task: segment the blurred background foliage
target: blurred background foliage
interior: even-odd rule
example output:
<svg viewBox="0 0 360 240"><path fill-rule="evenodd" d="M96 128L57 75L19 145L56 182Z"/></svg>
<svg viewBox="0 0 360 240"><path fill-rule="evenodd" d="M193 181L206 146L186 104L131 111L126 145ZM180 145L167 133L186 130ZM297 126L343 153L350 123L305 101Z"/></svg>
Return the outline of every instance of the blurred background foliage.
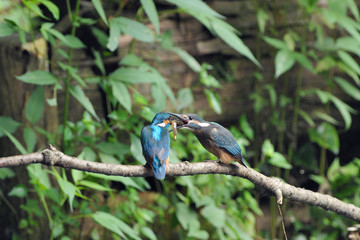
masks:
<svg viewBox="0 0 360 240"><path fill-rule="evenodd" d="M196 0L168 1L58 0L28 0L18 1L2 0L0 4L0 20L1 94L4 98L0 111L0 144L3 156L41 151L49 143L67 154L91 161L121 164L144 164L139 137L141 128L159 111L196 112L210 120L216 120L230 129L244 152L249 165L265 174L281 178L294 185L329 194L360 206L359 116L360 30L358 4L355 0L337 1L298 0L284 3L269 1L204 1ZM34 165L23 168L0 168L0 191L1 239L283 239L275 199L245 179L222 175L205 175L169 178L161 182L151 178L126 178ZM285 202L283 209L287 232L291 239L339 239L345 237L347 227L353 224L350 220L324 210L292 202ZM214 159L190 133L180 132L177 141L172 141L170 162L188 161L192 162Z"/></svg>

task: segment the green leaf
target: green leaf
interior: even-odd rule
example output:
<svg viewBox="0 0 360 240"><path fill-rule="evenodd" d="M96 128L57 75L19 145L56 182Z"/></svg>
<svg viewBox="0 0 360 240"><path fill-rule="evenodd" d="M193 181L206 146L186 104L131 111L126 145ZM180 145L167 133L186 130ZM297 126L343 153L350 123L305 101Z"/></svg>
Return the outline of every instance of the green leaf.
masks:
<svg viewBox="0 0 360 240"><path fill-rule="evenodd" d="M103 8L100 0L91 0L95 8L99 15L106 25L108 25L108 22L106 17L105 12Z"/></svg>
<svg viewBox="0 0 360 240"><path fill-rule="evenodd" d="M167 95L163 94L162 88L160 84L153 84L151 88L151 95L152 97L155 101L153 105L152 106L152 110L155 112L160 112L165 108L166 102L166 96Z"/></svg>
<svg viewBox="0 0 360 240"><path fill-rule="evenodd" d="M254 138L254 132L252 128L247 120L246 116L244 113L240 118L240 127L242 131L248 139L253 140Z"/></svg>
<svg viewBox="0 0 360 240"><path fill-rule="evenodd" d="M91 29L92 34L94 35L97 41L101 46L102 48L106 48L107 46L107 44L109 40L109 36L102 30L96 27L92 26Z"/></svg>
<svg viewBox="0 0 360 240"><path fill-rule="evenodd" d="M221 85L217 79L215 77L208 73L208 69L209 70L213 69L213 66L209 65L211 64L203 63L201 67L200 76L200 82L207 87L221 88Z"/></svg>
<svg viewBox="0 0 360 240"><path fill-rule="evenodd" d="M341 37L336 40L336 44L337 48L342 49L346 51L351 52L355 54L360 57L360 42L354 38L349 36L344 36L346 37Z"/></svg>
<svg viewBox="0 0 360 240"><path fill-rule="evenodd" d="M142 154L142 147L140 139L135 135L134 134L130 134L131 145L130 146L130 150L135 159L141 164L144 165L146 162Z"/></svg>
<svg viewBox="0 0 360 240"><path fill-rule="evenodd" d="M101 55L99 51L93 50L93 53L95 57L95 63L97 67L98 67L102 75L105 75L106 73L105 67L103 63Z"/></svg>
<svg viewBox="0 0 360 240"><path fill-rule="evenodd" d="M143 235L147 238L151 240L157 240L157 236L156 235L151 228L147 227L148 226L143 226L142 228L141 226L141 231Z"/></svg>
<svg viewBox="0 0 360 240"><path fill-rule="evenodd" d="M192 92L190 88L183 88L178 91L177 101L178 99L179 105L177 107L177 111L179 111L187 107L192 106L193 102L194 101Z"/></svg>
<svg viewBox="0 0 360 240"><path fill-rule="evenodd" d="M96 153L89 147L87 146L85 147L84 147L82 151L78 156L78 158L90 161L96 161L97 155L96 157Z"/></svg>
<svg viewBox="0 0 360 240"><path fill-rule="evenodd" d="M67 42L67 38L63 35L65 34L63 34L57 30L53 28L46 28L46 32L47 32L59 39L61 42L67 46L71 47L68 41Z"/></svg>
<svg viewBox="0 0 360 240"><path fill-rule="evenodd" d="M84 180L82 179L86 178L87 174L86 176L85 172L74 169L71 169L71 173L74 183L77 185L79 181Z"/></svg>
<svg viewBox="0 0 360 240"><path fill-rule="evenodd" d="M44 89L42 86L38 86L33 92L30 97L26 105L25 110L25 114L27 119L33 124L37 123L42 117L44 109L45 102Z"/></svg>
<svg viewBox="0 0 360 240"><path fill-rule="evenodd" d="M348 105L333 95L331 95L330 99L334 104L339 111L343 118L345 123L345 130L347 130L350 128L352 120L350 112L351 112L355 113L356 111Z"/></svg>
<svg viewBox="0 0 360 240"><path fill-rule="evenodd" d="M18 185L12 188L12 189L8 194L8 196L15 196L21 198L25 197L27 194L28 190L25 185L19 184L21 185Z"/></svg>
<svg viewBox="0 0 360 240"><path fill-rule="evenodd" d="M356 61L351 57L351 55L344 51L340 50L336 53L338 53L338 55L343 62L359 75L360 75L360 67Z"/></svg>
<svg viewBox="0 0 360 240"><path fill-rule="evenodd" d="M216 205L210 204L203 208L201 212L201 215L215 227L217 228L221 228L224 227L226 218L226 214L224 210L215 206Z"/></svg>
<svg viewBox="0 0 360 240"><path fill-rule="evenodd" d="M291 51L284 49L279 51L278 51L275 57L275 78L277 78L281 75L287 71L294 65L295 61L295 60Z"/></svg>
<svg viewBox="0 0 360 240"><path fill-rule="evenodd" d="M221 114L222 113L222 109L220 101L218 94L215 93L208 89L205 89L204 91L210 106L217 114Z"/></svg>
<svg viewBox="0 0 360 240"><path fill-rule="evenodd" d="M271 106L274 107L275 107L277 99L277 95L273 85L271 84L267 84L266 86L265 84L265 89L268 90L269 95L270 99Z"/></svg>
<svg viewBox="0 0 360 240"><path fill-rule="evenodd" d="M338 134L336 130L331 124L327 123L323 123L318 126L316 130L314 129L310 129L309 132L310 140L316 143L321 147L328 149L334 153L334 154L338 154L339 150L339 139Z"/></svg>
<svg viewBox="0 0 360 240"><path fill-rule="evenodd" d="M243 42L235 33L234 31L229 30L229 27L227 23L219 19L215 19L211 22L211 26L217 35L219 37L226 43L233 48L238 52L243 55L249 59L259 67L261 68L261 64L258 61L254 56L250 50Z"/></svg>
<svg viewBox="0 0 360 240"><path fill-rule="evenodd" d="M0 22L0 37L4 37L12 34L14 31L15 30L9 23L5 22Z"/></svg>
<svg viewBox="0 0 360 240"><path fill-rule="evenodd" d="M360 80L358 74L345 64L342 62L338 62L337 65L338 68L343 71L352 78L357 85L360 85Z"/></svg>
<svg viewBox="0 0 360 240"><path fill-rule="evenodd" d="M171 50L177 54L194 72L199 72L201 71L201 67L198 61L192 56L182 49L177 47L173 47L169 49Z"/></svg>
<svg viewBox="0 0 360 240"><path fill-rule="evenodd" d="M190 224L194 221L198 221L196 213L190 209L187 205L181 202L177 202L179 203L176 203L176 216L181 225L183 229L187 230L188 229Z"/></svg>
<svg viewBox="0 0 360 240"><path fill-rule="evenodd" d="M82 180L78 182L77 181L77 185L79 185L94 189L100 191L113 191L113 189L109 188L97 183L90 181L86 180Z"/></svg>
<svg viewBox="0 0 360 240"><path fill-rule="evenodd" d="M143 60L139 57L134 54L129 54L127 55L123 58L121 59L120 64L124 65L137 67L144 64Z"/></svg>
<svg viewBox="0 0 360 240"><path fill-rule="evenodd" d="M51 187L51 186L48 174L48 170L43 169L41 164L31 164L26 167L31 180L31 183L37 186L40 186L42 190L50 189Z"/></svg>
<svg viewBox="0 0 360 240"><path fill-rule="evenodd" d="M276 48L281 50L285 50L288 49L286 43L281 40L273 38L268 37L264 37L264 41L270 45Z"/></svg>
<svg viewBox="0 0 360 240"><path fill-rule="evenodd" d="M288 163L288 162L284 156L280 153L278 152L274 152L274 153L270 159L269 158L269 163L273 165L274 166L286 169L291 169L292 167L292 165Z"/></svg>
<svg viewBox="0 0 360 240"><path fill-rule="evenodd" d="M119 160L112 155L102 152L100 152L99 155L100 160L103 164L104 163L119 164Z"/></svg>
<svg viewBox="0 0 360 240"><path fill-rule="evenodd" d="M65 37L66 41L64 42L68 47L76 49L85 48L86 46L78 37L71 35L65 35Z"/></svg>
<svg viewBox="0 0 360 240"><path fill-rule="evenodd" d="M323 91L319 89L316 89L315 92L323 104L326 104L330 99L331 94L329 92Z"/></svg>
<svg viewBox="0 0 360 240"><path fill-rule="evenodd" d="M43 4L51 13L56 20L59 20L60 14L58 6L56 5L52 2L48 0L41 0L41 4Z"/></svg>
<svg viewBox="0 0 360 240"><path fill-rule="evenodd" d="M355 99L359 101L360 101L360 90L356 87L354 86L344 79L339 77L335 77L334 79L337 84L349 95L353 97Z"/></svg>
<svg viewBox="0 0 360 240"><path fill-rule="evenodd" d="M356 2L353 0L346 0L349 10L351 11L357 22L359 22L360 19L359 12Z"/></svg>
<svg viewBox="0 0 360 240"><path fill-rule="evenodd" d="M30 128L25 128L24 131L24 139L26 146L26 148L28 152L33 152L36 144L37 138L36 134L34 130Z"/></svg>
<svg viewBox="0 0 360 240"><path fill-rule="evenodd" d="M10 140L20 152L22 154L27 154L28 152L26 150L18 140L10 133L6 130L4 129L0 126L0 132L2 131Z"/></svg>
<svg viewBox="0 0 360 240"><path fill-rule="evenodd" d="M11 133L17 132L16 131L17 129L21 124L18 122L9 117L5 116L0 116L0 137L4 136L6 134L1 130L4 129L8 132Z"/></svg>
<svg viewBox="0 0 360 240"><path fill-rule="evenodd" d="M339 158L335 158L331 165L330 165L328 169L327 176L330 182L334 182L339 174L340 171L339 170L341 169L340 165Z"/></svg>
<svg viewBox="0 0 360 240"><path fill-rule="evenodd" d="M145 12L154 26L157 33L158 35L160 32L160 26L159 22L158 13L155 5L153 0L141 0L141 3L145 11Z"/></svg>
<svg viewBox="0 0 360 240"><path fill-rule="evenodd" d="M264 34L265 30L266 23L269 19L269 16L267 12L260 8L258 8L256 14L258 25L260 32L260 33Z"/></svg>
<svg viewBox="0 0 360 240"><path fill-rule="evenodd" d="M126 85L121 82L117 81L111 81L112 91L114 96L123 107L131 114L132 112L132 103L130 94Z"/></svg>
<svg viewBox="0 0 360 240"><path fill-rule="evenodd" d="M151 72L142 70L135 68L129 68L121 67L123 68L119 68L112 73L111 73L109 77L114 80L127 82L128 83L136 84L141 83L148 83L157 82L158 80L156 75Z"/></svg>
<svg viewBox="0 0 360 240"><path fill-rule="evenodd" d="M39 16L45 19L49 20L50 19L46 17L42 12L40 8L35 2L31 1L23 1L23 4L29 9Z"/></svg>
<svg viewBox="0 0 360 240"><path fill-rule="evenodd" d="M107 229L117 234L121 237L125 239L127 239L127 238L124 233L124 232L132 238L130 239L135 239L140 240L140 239L134 230L124 222L122 221L118 218L110 214L105 212L97 211L97 212L91 215L91 216L95 222L96 222Z"/></svg>
<svg viewBox="0 0 360 240"><path fill-rule="evenodd" d="M0 168L0 180L3 180L7 178L13 178L15 176L15 172L10 168Z"/></svg>
<svg viewBox="0 0 360 240"><path fill-rule="evenodd" d="M339 123L336 119L329 115L323 112L317 111L315 111L314 113L314 117L315 116L321 119L334 125L338 125Z"/></svg>
<svg viewBox="0 0 360 240"><path fill-rule="evenodd" d="M313 120L310 115L306 112L300 109L299 111L299 115L310 125L308 126L314 127L315 125L314 121Z"/></svg>
<svg viewBox="0 0 360 240"><path fill-rule="evenodd" d="M70 210L73 211L73 202L75 195L76 192L78 191L75 185L70 182L66 180L65 180L59 176L57 176L57 178L59 185L61 189L67 197L68 197L69 201Z"/></svg>
<svg viewBox="0 0 360 240"><path fill-rule="evenodd" d="M99 118L96 113L90 101L86 96L83 90L80 86L71 86L70 88L70 92L74 98L78 100L89 113L93 115L96 120L99 120Z"/></svg>
<svg viewBox="0 0 360 240"><path fill-rule="evenodd" d="M273 156L275 152L274 147L269 139L266 139L263 144L262 147L262 153L266 156L271 157Z"/></svg>
<svg viewBox="0 0 360 240"><path fill-rule="evenodd" d="M126 187L132 187L137 189L140 191L145 191L145 189L133 180L137 179L135 178L131 178L119 176L113 176L101 174L93 173L88 173L88 176L90 176L107 180L119 182L123 183ZM146 187L149 188L149 186Z"/></svg>
<svg viewBox="0 0 360 240"><path fill-rule="evenodd" d="M180 8L187 10L187 12L190 11L194 13L195 14L200 14L204 15L208 17L213 17L222 18L224 19L225 17L221 15L208 6L206 3L200 0L184 0L180 1L174 0L167 0L167 1L176 5Z"/></svg>
<svg viewBox="0 0 360 240"><path fill-rule="evenodd" d="M15 76L17 79L22 81L26 83L28 83L40 85L49 85L54 84L57 82L57 78L51 73L47 71L36 70L34 71L29 71L24 74L20 76Z"/></svg>
<svg viewBox="0 0 360 240"><path fill-rule="evenodd" d="M293 57L297 62L310 71L310 72L315 73L315 69L313 68L312 64L309 60L304 54L296 52L292 52Z"/></svg>
<svg viewBox="0 0 360 240"><path fill-rule="evenodd" d="M138 40L143 42L152 43L154 40L154 35L152 31L147 27L143 24L137 21L133 20L123 17L120 17L112 19L114 22L114 24L117 24L121 31L121 33L127 34Z"/></svg>
<svg viewBox="0 0 360 240"><path fill-rule="evenodd" d="M114 155L122 156L127 154L130 152L129 147L129 145L118 142L101 142L95 145L95 147L99 150L106 153Z"/></svg>
<svg viewBox="0 0 360 240"><path fill-rule="evenodd" d="M106 46L110 51L114 51L118 48L119 40L121 32L121 29L116 19L117 18L114 18L110 20L109 25L109 36L108 41Z"/></svg>

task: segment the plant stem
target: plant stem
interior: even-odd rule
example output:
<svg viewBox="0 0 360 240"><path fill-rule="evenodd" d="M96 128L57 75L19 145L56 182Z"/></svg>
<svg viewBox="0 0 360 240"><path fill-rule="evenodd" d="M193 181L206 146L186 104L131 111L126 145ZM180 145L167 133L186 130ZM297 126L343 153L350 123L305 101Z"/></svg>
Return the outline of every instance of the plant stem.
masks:
<svg viewBox="0 0 360 240"><path fill-rule="evenodd" d="M325 176L326 159L326 148L322 146L320 151L320 155L319 172L320 176ZM327 102L325 108L325 112L328 114L330 110L330 102Z"/></svg>
<svg viewBox="0 0 360 240"><path fill-rule="evenodd" d="M70 72L68 71L66 72L65 85L65 93L64 114L63 124L62 139L62 147L65 152L66 144L65 133L68 123L69 102L70 94ZM71 13L71 9L70 0L66 0L67 7L69 12L69 16L72 23L71 35L74 36L76 31L77 27L75 23L77 20L78 15L80 6L80 0L77 0L76 3L74 14ZM70 66L72 62L72 57L73 49L70 47L68 51L68 60L67 64Z"/></svg>

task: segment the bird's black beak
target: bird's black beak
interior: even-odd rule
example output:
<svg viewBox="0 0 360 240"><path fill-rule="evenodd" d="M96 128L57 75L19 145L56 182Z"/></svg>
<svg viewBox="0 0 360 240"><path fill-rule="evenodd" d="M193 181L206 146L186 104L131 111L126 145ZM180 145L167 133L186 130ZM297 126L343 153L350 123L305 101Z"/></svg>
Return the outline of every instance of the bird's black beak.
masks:
<svg viewBox="0 0 360 240"><path fill-rule="evenodd" d="M185 118L180 114L170 113L171 112L167 113L171 115L171 116L169 120L170 122L175 121L176 121L177 126L180 127L180 126L188 124L189 120Z"/></svg>
<svg viewBox="0 0 360 240"><path fill-rule="evenodd" d="M172 130L170 130L170 132L172 131L173 132L174 136L175 141L176 140L177 132L177 128L181 128L180 127L187 124L188 122L188 120L184 118L184 117L179 114L169 113L171 112L167 113L171 115L169 119L166 121L169 121L172 127Z"/></svg>

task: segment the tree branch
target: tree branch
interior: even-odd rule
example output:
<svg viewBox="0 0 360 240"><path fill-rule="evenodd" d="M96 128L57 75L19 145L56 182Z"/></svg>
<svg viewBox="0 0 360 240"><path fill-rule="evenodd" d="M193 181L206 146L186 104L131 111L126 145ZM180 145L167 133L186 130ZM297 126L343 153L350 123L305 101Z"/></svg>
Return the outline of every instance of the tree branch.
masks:
<svg viewBox="0 0 360 240"><path fill-rule="evenodd" d="M278 204L282 203L283 197L296 201L315 206L318 206L349 218L360 223L360 208L352 204L346 203L336 198L331 196L292 186L276 178L266 176L250 168L246 168L237 163L226 165L214 161L212 162L205 162L193 163L185 162L167 165L166 176L181 176L201 174L223 174L242 177L247 179L255 184L264 188L272 192L276 196ZM13 167L38 163L51 166L56 166L69 169L75 169L90 172L128 177L144 177L153 176L152 169L139 165L128 165L112 164L93 162L79 159L66 155L50 145L50 148L38 153L0 158L0 167Z"/></svg>

